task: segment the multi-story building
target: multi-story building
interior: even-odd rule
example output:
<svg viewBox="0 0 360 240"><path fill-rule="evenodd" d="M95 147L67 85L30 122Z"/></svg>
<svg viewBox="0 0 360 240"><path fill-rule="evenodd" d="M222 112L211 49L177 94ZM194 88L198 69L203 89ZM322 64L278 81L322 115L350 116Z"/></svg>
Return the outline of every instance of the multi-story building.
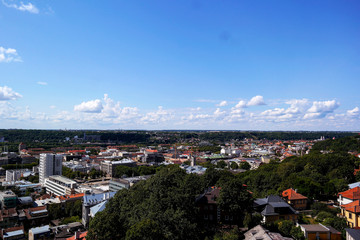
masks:
<svg viewBox="0 0 360 240"><path fill-rule="evenodd" d="M39 174L39 181L42 185L43 184L45 183L45 179L53 175L61 175L62 173L62 155L55 154L51 154L45 153L47 154L40 154Z"/></svg>
<svg viewBox="0 0 360 240"><path fill-rule="evenodd" d="M356 187L351 189L350 189L343 192L338 193L338 202L340 206L343 205L348 204L357 200L360 200L360 187Z"/></svg>
<svg viewBox="0 0 360 240"><path fill-rule="evenodd" d="M6 191L0 192L0 198L1 208L4 209L12 208L16 207L17 201L17 197L15 193L10 190L8 190Z"/></svg>
<svg viewBox="0 0 360 240"><path fill-rule="evenodd" d="M351 227L352 228L356 227L360 227L360 200L355 200L357 201L349 202L351 203L341 205L341 215L346 218L347 224L347 225Z"/></svg>
<svg viewBox="0 0 360 240"><path fill-rule="evenodd" d="M82 220L83 225L87 228L90 220L90 208L96 205L108 200L113 197L116 193L117 192L105 192L107 193L93 194L85 194L83 198Z"/></svg>
<svg viewBox="0 0 360 240"><path fill-rule="evenodd" d="M294 209L299 210L303 210L307 208L308 200L308 198L302 195L295 190L291 188L282 192L282 196Z"/></svg>
<svg viewBox="0 0 360 240"><path fill-rule="evenodd" d="M101 161L100 170L107 173L108 175L113 176L115 173L116 167L121 165L126 166L132 167L136 166L136 162L130 159L121 159L123 160L115 161L110 161L106 160L102 162Z"/></svg>
<svg viewBox="0 0 360 240"><path fill-rule="evenodd" d="M6 182L12 182L20 180L20 179L23 175L24 173L29 172L31 171L28 169L19 169L17 170L6 170Z"/></svg>
<svg viewBox="0 0 360 240"><path fill-rule="evenodd" d="M70 195L75 193L75 188L77 187L77 183L75 181L63 176L57 175L52 175L54 176L49 176L47 179L46 177L44 185L46 188L46 193L51 194L58 196L66 195Z"/></svg>
<svg viewBox="0 0 360 240"><path fill-rule="evenodd" d="M35 240L46 239L50 239L50 230L49 225L46 225L41 227L31 228L29 231L29 240Z"/></svg>

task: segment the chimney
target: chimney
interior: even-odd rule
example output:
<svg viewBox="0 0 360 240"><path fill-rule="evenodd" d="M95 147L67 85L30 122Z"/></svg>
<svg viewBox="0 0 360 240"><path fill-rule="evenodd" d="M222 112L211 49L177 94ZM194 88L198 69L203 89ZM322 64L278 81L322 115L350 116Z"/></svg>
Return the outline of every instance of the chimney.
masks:
<svg viewBox="0 0 360 240"><path fill-rule="evenodd" d="M75 232L75 240L80 239L81 232L79 231L81 230L79 230Z"/></svg>

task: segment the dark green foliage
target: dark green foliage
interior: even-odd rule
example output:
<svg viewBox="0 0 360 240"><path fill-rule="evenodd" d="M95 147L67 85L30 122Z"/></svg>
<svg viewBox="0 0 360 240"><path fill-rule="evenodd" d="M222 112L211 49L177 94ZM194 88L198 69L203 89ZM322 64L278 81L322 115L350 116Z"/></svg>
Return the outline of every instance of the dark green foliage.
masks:
<svg viewBox="0 0 360 240"><path fill-rule="evenodd" d="M117 166L115 170L114 178L115 177L120 178L124 176L130 177L135 176L151 175L156 173L158 171L164 167L165 166L139 166L135 167L121 166Z"/></svg>
<svg viewBox="0 0 360 240"><path fill-rule="evenodd" d="M228 165L224 162L226 161L221 160L217 162L216 167L219 168L224 168Z"/></svg>
<svg viewBox="0 0 360 240"><path fill-rule="evenodd" d="M323 141L318 142L313 146L312 151L316 151L325 150L339 152L346 152L353 151L360 152L360 137L358 134L357 136L353 136L345 137L337 139L330 139Z"/></svg>
<svg viewBox="0 0 360 240"><path fill-rule="evenodd" d="M63 206L60 204L49 204L47 210L48 210L50 219L58 219L75 216L81 219L82 215L82 204L81 200L78 200L74 201L69 201Z"/></svg>
<svg viewBox="0 0 360 240"><path fill-rule="evenodd" d="M241 181L237 178L231 175L227 181L223 181L223 184L220 183L221 189L219 198L217 201L221 209L232 213L238 216L243 216L245 212L250 213L252 210L252 204L253 200L251 195L246 189ZM238 222L239 226L243 224L243 219L239 217Z"/></svg>
<svg viewBox="0 0 360 240"><path fill-rule="evenodd" d="M230 167L232 169L238 169L239 167L237 163L235 162L231 162Z"/></svg>
<svg viewBox="0 0 360 240"><path fill-rule="evenodd" d="M240 163L239 166L240 169L249 170L250 170L251 166L248 162L244 161Z"/></svg>
<svg viewBox="0 0 360 240"><path fill-rule="evenodd" d="M231 210L241 214L247 207L252 205L250 194L244 189L242 184L237 178L227 171L219 171L211 168L202 176L192 174L188 174L177 166L169 166L159 171L149 179L138 183L128 190L121 190L108 203L105 210L97 215L90 223L89 233L87 238L92 239L190 239L202 239L207 235L206 230L200 221L197 217L198 208L195 202L195 197L202 193L204 188L217 184L222 187L223 196L232 196L232 201L224 200L221 204Z"/></svg>
<svg viewBox="0 0 360 240"><path fill-rule="evenodd" d="M292 157L288 158L281 163L272 163L260 166L258 170L254 171L250 171L240 174L240 178L249 186L254 193L256 197L263 197L271 193L278 194L282 191L291 187L298 190L298 192L308 197L321 200L336 199L336 194L340 191L346 190L348 184L355 180L353 173L354 169L354 164L357 159L353 156L346 153L334 153L328 154L311 154L300 157Z"/></svg>
<svg viewBox="0 0 360 240"><path fill-rule="evenodd" d="M2 165L1 167L6 170L13 169L26 169L24 168L33 169L31 168L38 165L38 163L31 163L29 164L12 164Z"/></svg>

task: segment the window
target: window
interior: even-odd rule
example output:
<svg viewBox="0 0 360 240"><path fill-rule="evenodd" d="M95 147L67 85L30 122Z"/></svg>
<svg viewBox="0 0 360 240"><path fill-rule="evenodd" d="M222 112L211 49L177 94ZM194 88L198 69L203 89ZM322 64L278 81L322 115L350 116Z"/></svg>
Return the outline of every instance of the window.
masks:
<svg viewBox="0 0 360 240"><path fill-rule="evenodd" d="M349 219L352 219L352 215L353 214L349 213Z"/></svg>
<svg viewBox="0 0 360 240"><path fill-rule="evenodd" d="M227 215L225 215L225 220L229 220L229 216Z"/></svg>

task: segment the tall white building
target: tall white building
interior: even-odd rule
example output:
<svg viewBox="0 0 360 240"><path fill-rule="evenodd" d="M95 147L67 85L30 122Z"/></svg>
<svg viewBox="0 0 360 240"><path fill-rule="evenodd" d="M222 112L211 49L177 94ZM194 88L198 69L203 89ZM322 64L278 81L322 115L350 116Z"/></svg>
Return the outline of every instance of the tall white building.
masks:
<svg viewBox="0 0 360 240"><path fill-rule="evenodd" d="M42 184L46 183L45 182L45 178L48 178L49 176L56 175L62 175L62 160L63 156L62 155L54 154L50 154L44 153L46 154L40 154L39 173L39 182Z"/></svg>

